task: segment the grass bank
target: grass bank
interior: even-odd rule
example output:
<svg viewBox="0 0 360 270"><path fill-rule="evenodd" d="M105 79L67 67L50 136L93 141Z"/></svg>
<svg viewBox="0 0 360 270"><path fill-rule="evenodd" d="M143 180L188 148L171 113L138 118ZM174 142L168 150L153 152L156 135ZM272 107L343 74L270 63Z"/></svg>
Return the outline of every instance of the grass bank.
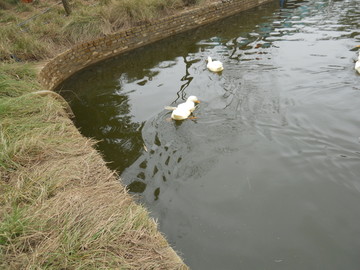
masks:
<svg viewBox="0 0 360 270"><path fill-rule="evenodd" d="M0 187L0 269L188 269L169 246L144 208L136 204L119 183L117 176L105 166L103 159L94 149L95 141L82 137L69 118L62 104L51 96L40 96L34 92L42 89L37 80L36 66L39 61L51 58L74 44L95 38L155 18L176 12L199 2L194 0L101 0L71 0L72 15L67 17L61 4L54 0L35 0L29 5L16 0L0 0Z"/></svg>
<svg viewBox="0 0 360 270"><path fill-rule="evenodd" d="M66 16L60 0L35 0L30 4L23 3L18 0L0 0L0 52L0 59L4 60L12 58L19 60L41 60L53 57L75 44L89 40L133 26L157 18L172 14L192 5L196 5L203 4L213 0L100 0L69 0L72 12L71 16Z"/></svg>

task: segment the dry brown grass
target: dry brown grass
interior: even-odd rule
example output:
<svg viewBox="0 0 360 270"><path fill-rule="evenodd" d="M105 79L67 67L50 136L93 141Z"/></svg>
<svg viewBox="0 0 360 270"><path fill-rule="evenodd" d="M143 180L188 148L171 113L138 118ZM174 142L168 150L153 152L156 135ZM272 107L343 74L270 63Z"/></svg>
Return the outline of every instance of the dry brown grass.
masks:
<svg viewBox="0 0 360 270"><path fill-rule="evenodd" d="M0 5L7 8L0 11L0 35L3 37L0 40L0 59L18 58L24 60L41 60L53 57L77 43L95 39L101 36L121 30L138 24L181 11L190 3L193 5L198 5L212 0L104 0L100 1L92 0L71 0L72 14L66 18L62 5L56 4L60 1L52 0L39 0L35 1L31 4L25 4L14 0L0 0Z"/></svg>

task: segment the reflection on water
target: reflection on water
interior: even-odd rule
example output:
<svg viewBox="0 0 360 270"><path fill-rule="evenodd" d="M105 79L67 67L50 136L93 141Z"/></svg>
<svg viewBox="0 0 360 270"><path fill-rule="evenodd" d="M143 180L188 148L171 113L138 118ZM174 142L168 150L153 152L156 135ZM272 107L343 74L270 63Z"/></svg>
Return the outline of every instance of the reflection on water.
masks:
<svg viewBox="0 0 360 270"><path fill-rule="evenodd" d="M98 147L112 168L118 170L124 183L150 210L169 240L183 255L187 264L193 269L357 269L360 264L360 214L358 207L360 200L360 103L359 77L353 69L356 52L355 46L360 42L359 1L278 1L147 47L89 68L76 75L61 86L64 95L71 100L77 123L83 134L100 140ZM162 108L184 101L190 95L196 95L203 101L195 112L196 119L179 122L168 121L170 113ZM225 69L220 75L206 71L206 59L208 55L224 63Z"/></svg>

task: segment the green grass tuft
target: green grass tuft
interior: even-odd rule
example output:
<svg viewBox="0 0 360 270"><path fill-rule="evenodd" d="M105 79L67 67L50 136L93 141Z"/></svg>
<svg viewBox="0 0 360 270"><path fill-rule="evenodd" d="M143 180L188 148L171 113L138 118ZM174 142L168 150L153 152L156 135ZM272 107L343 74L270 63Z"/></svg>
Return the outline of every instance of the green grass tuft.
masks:
<svg viewBox="0 0 360 270"><path fill-rule="evenodd" d="M18 96L25 93L29 93L34 90L40 88L40 86L36 79L36 73L31 64L13 63L0 63L0 97L13 97ZM5 106L5 104L2 105Z"/></svg>
<svg viewBox="0 0 360 270"><path fill-rule="evenodd" d="M3 246L3 247L12 243L16 238L20 237L24 234L25 234L27 230L29 225L29 221L27 217L25 215L23 209L19 208L18 206L14 206L11 212L9 213L5 213L2 218L2 222L0 224L0 247Z"/></svg>

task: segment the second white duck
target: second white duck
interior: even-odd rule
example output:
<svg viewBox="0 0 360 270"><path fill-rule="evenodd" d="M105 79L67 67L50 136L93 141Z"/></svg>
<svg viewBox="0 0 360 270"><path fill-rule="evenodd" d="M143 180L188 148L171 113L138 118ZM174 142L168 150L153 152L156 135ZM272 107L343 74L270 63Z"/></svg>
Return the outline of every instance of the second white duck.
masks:
<svg viewBox="0 0 360 270"><path fill-rule="evenodd" d="M359 51L358 59L355 63L355 69L360 75L360 53Z"/></svg>
<svg viewBox="0 0 360 270"><path fill-rule="evenodd" d="M208 57L207 62L207 67L210 71L215 72L220 72L224 69L223 66L222 62L218 61L213 61L211 57L209 55Z"/></svg>

